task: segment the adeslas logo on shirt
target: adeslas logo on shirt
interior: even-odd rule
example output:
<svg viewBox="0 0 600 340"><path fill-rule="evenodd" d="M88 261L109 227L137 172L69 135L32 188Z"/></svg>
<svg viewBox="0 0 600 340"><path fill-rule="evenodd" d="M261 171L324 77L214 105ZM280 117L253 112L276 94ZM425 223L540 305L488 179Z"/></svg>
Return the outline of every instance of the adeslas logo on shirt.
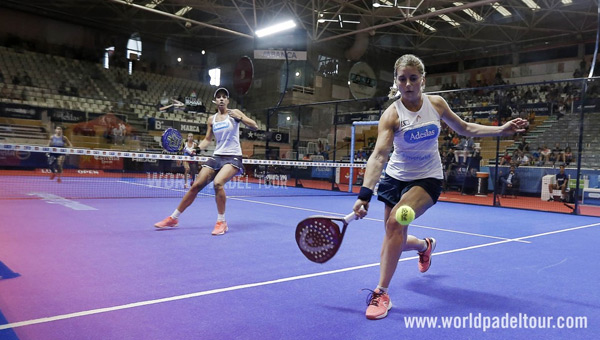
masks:
<svg viewBox="0 0 600 340"><path fill-rule="evenodd" d="M229 122L226 120L222 121L221 121L213 123L213 131L216 131L227 128L229 126Z"/></svg>
<svg viewBox="0 0 600 340"><path fill-rule="evenodd" d="M439 133L439 129L437 125L433 124L428 125L424 126L408 131L404 134L404 138L407 143L415 143L431 139L437 138Z"/></svg>

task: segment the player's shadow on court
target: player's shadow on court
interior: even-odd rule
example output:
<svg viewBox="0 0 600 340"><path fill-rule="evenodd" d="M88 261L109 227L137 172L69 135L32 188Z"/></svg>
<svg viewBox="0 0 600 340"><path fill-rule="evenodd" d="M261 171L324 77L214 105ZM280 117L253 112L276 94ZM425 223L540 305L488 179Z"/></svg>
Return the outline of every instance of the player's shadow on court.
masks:
<svg viewBox="0 0 600 340"><path fill-rule="evenodd" d="M0 262L0 280L5 279L15 278L20 276L20 274L13 271L6 265L1 261Z"/></svg>
<svg viewBox="0 0 600 340"><path fill-rule="evenodd" d="M446 286L443 282L443 276L435 275L428 275L423 277L413 279L407 282L403 286L404 289L436 299L446 302L452 305L461 305L466 307L487 310L496 310L502 312L514 310L521 312L528 312L525 309L533 311L539 311L544 306L540 306L533 300L527 300L513 296L503 295L480 291L464 287Z"/></svg>

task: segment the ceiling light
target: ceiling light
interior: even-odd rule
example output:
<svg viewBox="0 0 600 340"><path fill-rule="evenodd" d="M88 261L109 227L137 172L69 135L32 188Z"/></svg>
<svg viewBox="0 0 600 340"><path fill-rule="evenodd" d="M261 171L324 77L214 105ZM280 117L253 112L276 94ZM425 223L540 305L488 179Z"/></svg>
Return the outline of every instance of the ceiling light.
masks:
<svg viewBox="0 0 600 340"><path fill-rule="evenodd" d="M374 8L383 7L405 9L417 10L417 7L411 6L405 6L399 5L397 4L397 0L392 1L388 0L380 0L376 1L374 0L372 5Z"/></svg>
<svg viewBox="0 0 600 340"><path fill-rule="evenodd" d="M296 23L292 20L291 20L284 22L270 26L266 28L258 30L255 33L258 38L266 36L273 34L296 27Z"/></svg>
<svg viewBox="0 0 600 340"><path fill-rule="evenodd" d="M460 26L460 24L449 17L447 15L443 14L438 16L443 19L445 21L451 25L455 27Z"/></svg>
<svg viewBox="0 0 600 340"><path fill-rule="evenodd" d="M572 0L561 0L561 2L565 5L567 5L572 4Z"/></svg>
<svg viewBox="0 0 600 340"><path fill-rule="evenodd" d="M454 27L460 26L460 23L457 22L445 14L440 14L442 15L437 15L441 18L448 23ZM430 12L435 12L435 7L431 7L430 10Z"/></svg>
<svg viewBox="0 0 600 340"><path fill-rule="evenodd" d="M152 1L146 4L145 7L147 7L153 9L158 5L164 1L165 0L152 0Z"/></svg>
<svg viewBox="0 0 600 340"><path fill-rule="evenodd" d="M463 13L464 12L473 18L477 21L483 21L484 19L479 15L477 13L470 9L463 9ZM453 4L456 6L460 6L465 5L461 2L454 2Z"/></svg>
<svg viewBox="0 0 600 340"><path fill-rule="evenodd" d="M435 28L420 20L416 20L415 22L416 22L424 27L428 29L432 32L435 32L436 30Z"/></svg>
<svg viewBox="0 0 600 340"><path fill-rule="evenodd" d="M529 8L533 10L538 10L542 8L534 1L532 0L522 0L522 2L526 4Z"/></svg>
<svg viewBox="0 0 600 340"><path fill-rule="evenodd" d="M337 19L326 19L320 18L316 21L319 23L332 22L338 22L341 28L343 25L345 23L357 24L361 22L360 21L350 20L343 19L341 15L340 16L339 14ZM322 17L322 13L320 16Z"/></svg>
<svg viewBox="0 0 600 340"><path fill-rule="evenodd" d="M185 6L175 13L176 16L182 16L191 10L193 8L190 6Z"/></svg>
<svg viewBox="0 0 600 340"><path fill-rule="evenodd" d="M497 2L494 3L492 3L491 6L502 15L505 17L511 16L513 14Z"/></svg>

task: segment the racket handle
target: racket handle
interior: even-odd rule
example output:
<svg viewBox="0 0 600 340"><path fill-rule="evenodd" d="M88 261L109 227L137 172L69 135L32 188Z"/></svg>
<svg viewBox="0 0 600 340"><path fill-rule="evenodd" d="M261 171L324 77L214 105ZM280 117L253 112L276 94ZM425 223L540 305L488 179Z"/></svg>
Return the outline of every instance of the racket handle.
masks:
<svg viewBox="0 0 600 340"><path fill-rule="evenodd" d="M356 214L353 212L351 212L351 213L347 215L344 217L344 221L347 223L351 223L349 222L356 220L357 218Z"/></svg>

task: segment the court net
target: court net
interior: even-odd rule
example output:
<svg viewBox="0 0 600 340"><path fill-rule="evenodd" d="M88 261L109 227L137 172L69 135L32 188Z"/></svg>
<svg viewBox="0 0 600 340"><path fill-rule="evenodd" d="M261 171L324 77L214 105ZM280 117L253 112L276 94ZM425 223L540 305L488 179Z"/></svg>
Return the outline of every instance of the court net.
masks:
<svg viewBox="0 0 600 340"><path fill-rule="evenodd" d="M184 176L184 162L200 167L207 159L206 155L191 157L180 155L155 153L71 148L62 148L0 143L0 199L36 199L51 196L66 198L154 198L167 197L180 198L184 195L191 180ZM243 159L245 174L235 177L224 186L228 197L285 196L342 195L354 195L349 189L349 178L352 173L355 193L358 189L355 184L360 184L365 165L322 161L289 161L254 159ZM64 155L63 171L61 175L61 182L51 178L53 173L50 168L57 165L54 157ZM212 182L200 192L199 196L214 196L214 189Z"/></svg>

